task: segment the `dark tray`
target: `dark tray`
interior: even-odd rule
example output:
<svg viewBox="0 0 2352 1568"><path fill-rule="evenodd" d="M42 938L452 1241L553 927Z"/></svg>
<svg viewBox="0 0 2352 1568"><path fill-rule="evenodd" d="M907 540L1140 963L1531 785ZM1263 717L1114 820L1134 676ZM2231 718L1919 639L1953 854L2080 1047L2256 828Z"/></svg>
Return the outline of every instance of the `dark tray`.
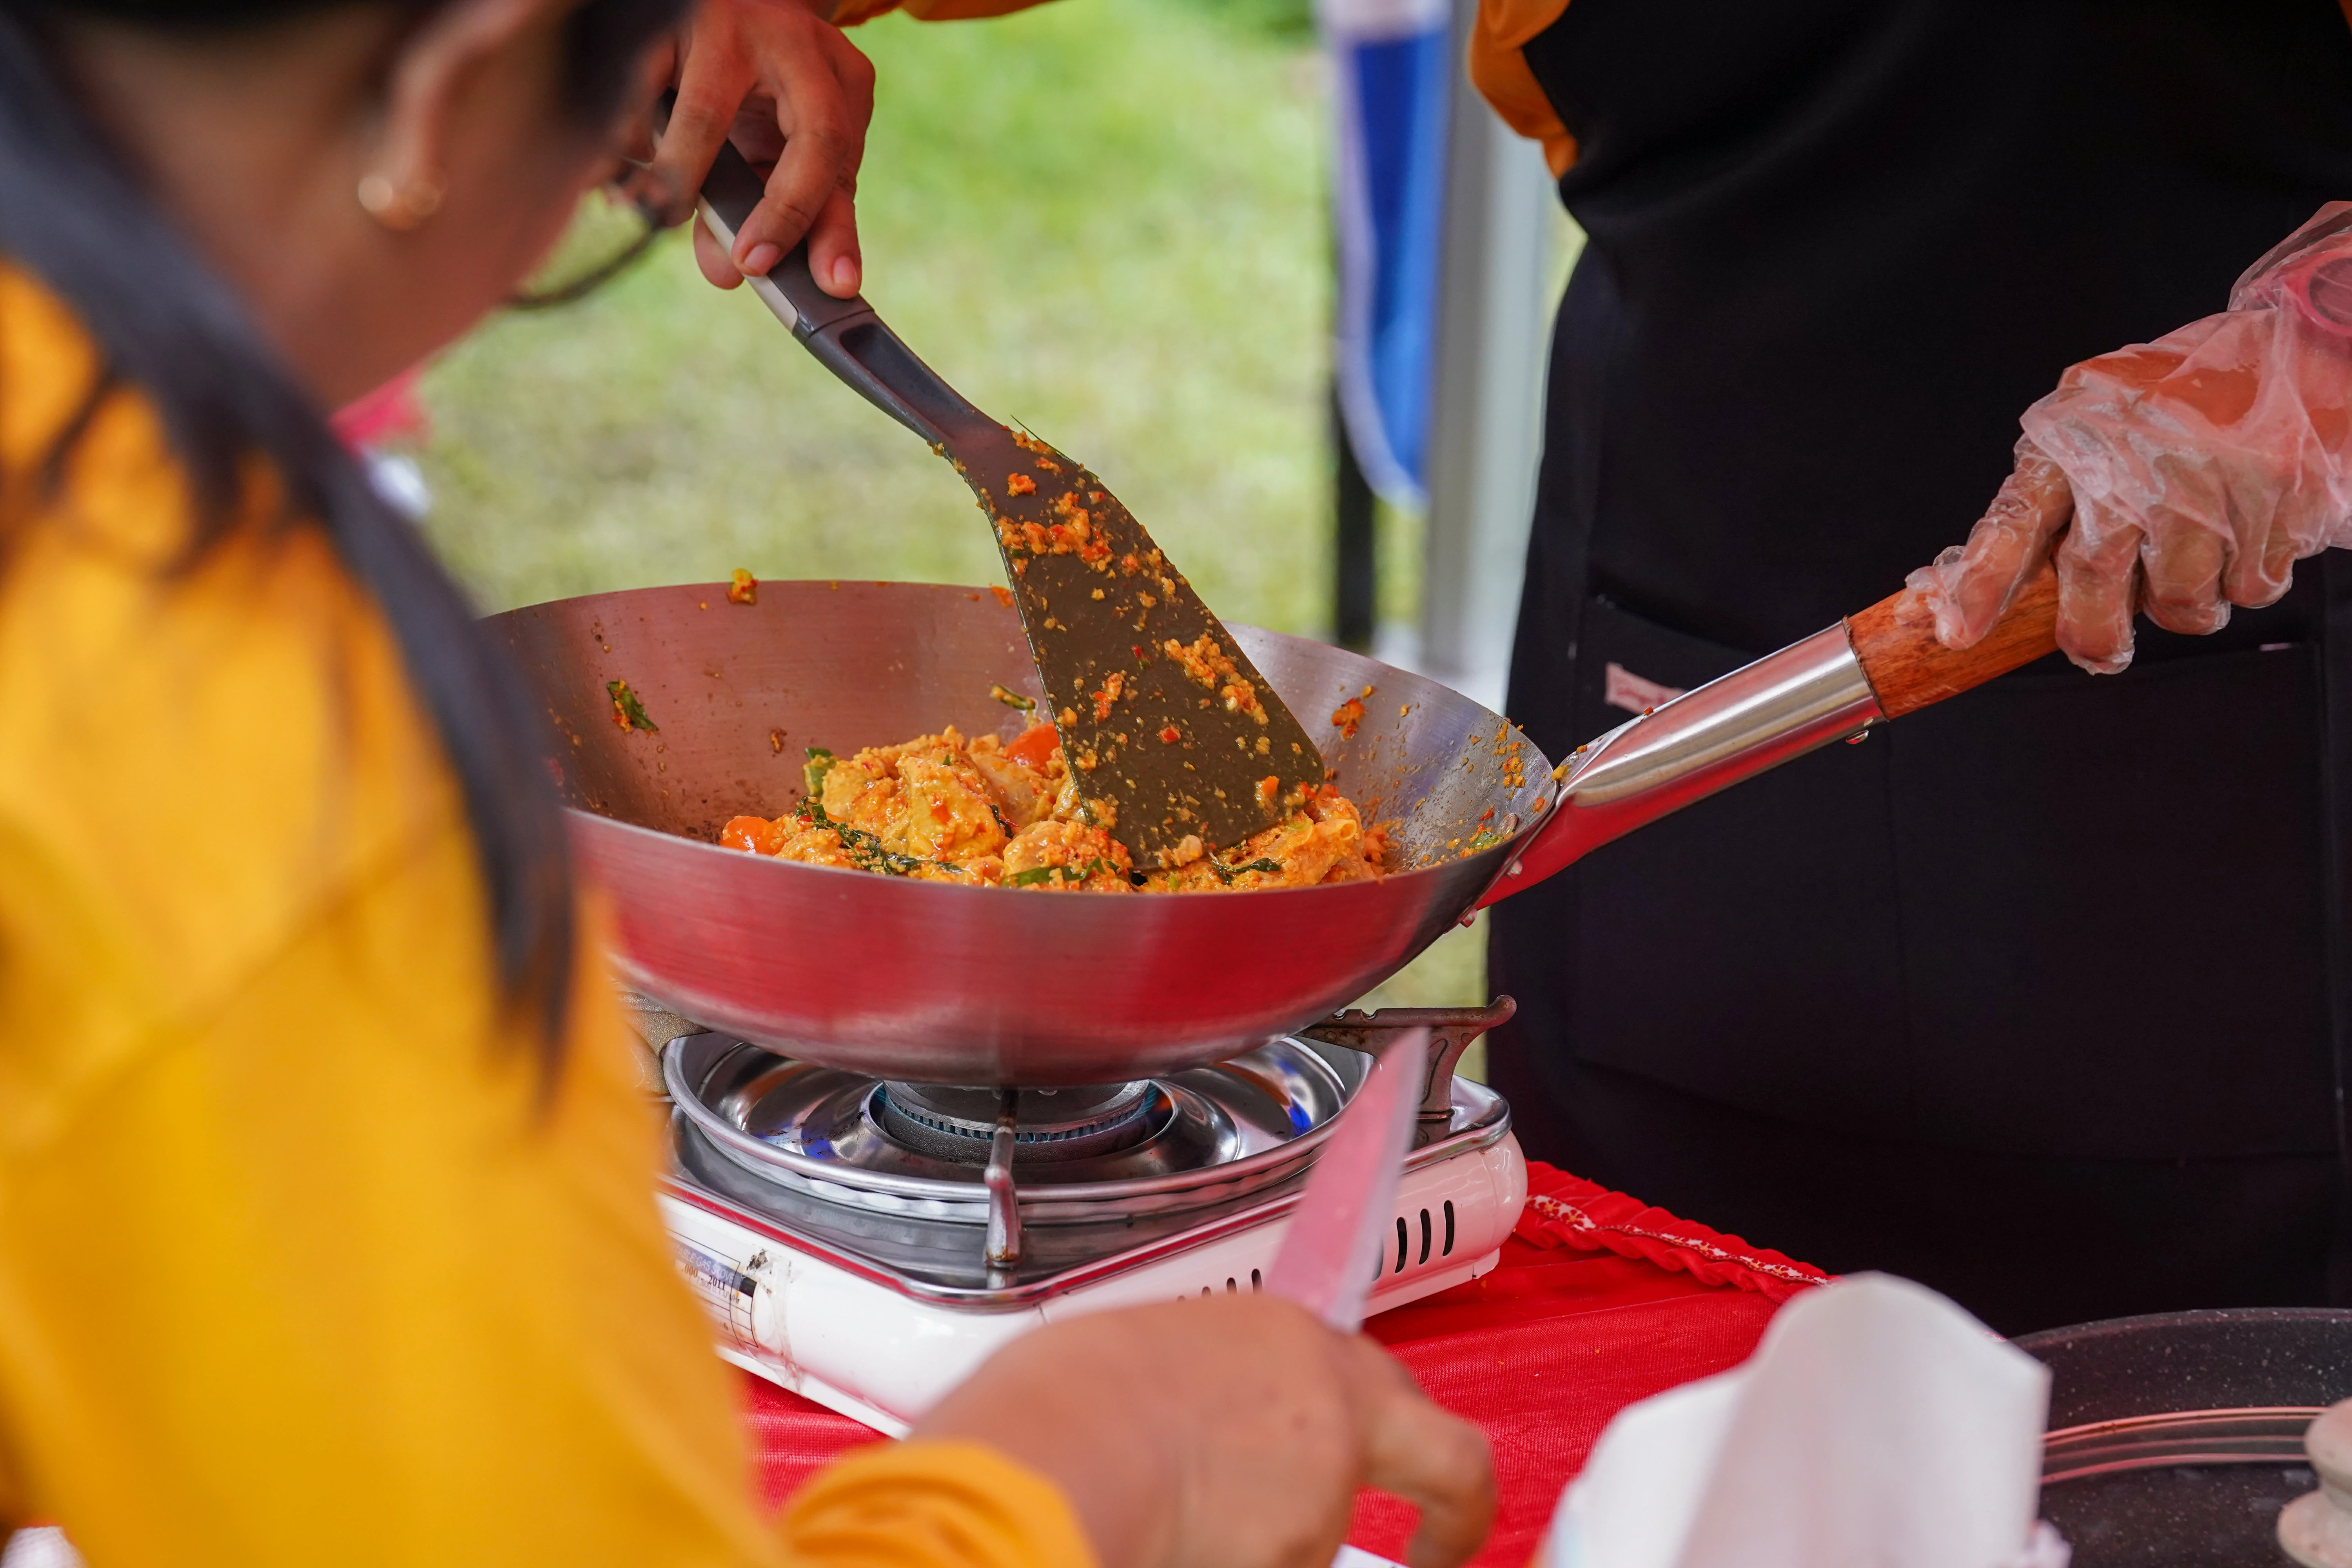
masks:
<svg viewBox="0 0 2352 1568"><path fill-rule="evenodd" d="M2174 1313L2114 1320L2025 1336L2015 1342L2051 1366L2053 1380L2041 1511L2073 1545L2074 1568L2274 1568L2288 1562L2274 1542L2279 1508L2317 1485L2301 1453L2301 1431L2318 1409L2352 1395L2352 1310L2256 1309Z"/></svg>

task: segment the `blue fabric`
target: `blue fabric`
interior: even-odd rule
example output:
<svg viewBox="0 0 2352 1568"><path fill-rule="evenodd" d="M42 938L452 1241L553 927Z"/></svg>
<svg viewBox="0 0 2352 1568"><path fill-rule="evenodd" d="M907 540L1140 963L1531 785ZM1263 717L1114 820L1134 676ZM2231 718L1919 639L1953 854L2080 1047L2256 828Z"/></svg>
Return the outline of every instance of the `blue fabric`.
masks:
<svg viewBox="0 0 2352 1568"><path fill-rule="evenodd" d="M1333 41L1341 72L1339 180L1340 247L1339 363L1342 409L1360 463L1377 490L1394 502L1418 506L1423 496L1437 310L1452 53L1449 33L1443 26L1391 38Z"/></svg>

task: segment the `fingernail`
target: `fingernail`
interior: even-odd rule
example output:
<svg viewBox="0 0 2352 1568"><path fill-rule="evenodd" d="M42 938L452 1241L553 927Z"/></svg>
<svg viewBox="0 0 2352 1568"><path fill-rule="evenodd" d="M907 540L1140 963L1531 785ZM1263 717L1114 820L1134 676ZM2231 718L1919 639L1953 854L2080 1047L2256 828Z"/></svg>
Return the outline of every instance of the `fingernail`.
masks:
<svg viewBox="0 0 2352 1568"><path fill-rule="evenodd" d="M845 297L856 292L859 284L860 267L856 258L845 257L837 258L831 268L832 289L837 296Z"/></svg>
<svg viewBox="0 0 2352 1568"><path fill-rule="evenodd" d="M736 265L749 277L762 277L772 271L781 258L781 248L772 242L761 242L753 247Z"/></svg>

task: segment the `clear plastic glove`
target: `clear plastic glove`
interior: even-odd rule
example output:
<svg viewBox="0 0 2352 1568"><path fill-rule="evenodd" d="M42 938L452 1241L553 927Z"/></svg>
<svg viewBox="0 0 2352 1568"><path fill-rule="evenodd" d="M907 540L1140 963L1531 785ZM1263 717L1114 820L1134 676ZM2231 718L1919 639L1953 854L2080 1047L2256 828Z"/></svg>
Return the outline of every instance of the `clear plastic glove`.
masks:
<svg viewBox="0 0 2352 1568"><path fill-rule="evenodd" d="M2135 613L2172 632L2208 634L2226 625L2232 605L2268 605L2288 590L2294 562L2352 542L2352 203L2332 203L2242 275L2224 310L2157 340L2078 364L2024 415L2015 468L1964 545L1949 548L1907 580L1933 611L1939 641L1958 649L1981 640L2057 541L2058 645L2077 666L2095 673L2118 673L2132 661Z"/></svg>
<svg viewBox="0 0 2352 1568"><path fill-rule="evenodd" d="M1428 1401L1400 1364L1368 1339L1333 1332L1299 1307L1265 1296L1226 1296L1076 1317L1051 1324L1002 1349L916 1425L911 1436L977 1439L1056 1482L1071 1502L1103 1568L1328 1568L1345 1535L1359 1487L1387 1490L1418 1505L1422 1521L1407 1558L1412 1568L1455 1568L1484 1542L1496 1503L1491 1457L1481 1431Z"/></svg>

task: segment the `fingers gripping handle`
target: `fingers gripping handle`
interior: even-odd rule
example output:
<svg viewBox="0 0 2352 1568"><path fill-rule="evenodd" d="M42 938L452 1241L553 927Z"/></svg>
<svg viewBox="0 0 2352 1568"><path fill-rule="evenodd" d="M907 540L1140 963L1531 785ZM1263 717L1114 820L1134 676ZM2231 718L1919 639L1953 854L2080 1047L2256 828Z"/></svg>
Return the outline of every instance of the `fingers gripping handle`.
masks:
<svg viewBox="0 0 2352 1568"><path fill-rule="evenodd" d="M1932 615L1907 588L1830 628L1683 695L1580 749L1563 765L1563 787L1552 810L1479 901L1482 907L1534 885L1598 847L1706 796L1833 741L1857 738L1870 724L1912 712L1974 687L2054 650L2057 595L2054 574L2046 563L2019 588L2002 617L1975 647L1952 651L1937 641Z"/></svg>
<svg viewBox="0 0 2352 1568"><path fill-rule="evenodd" d="M754 292L830 372L929 443L939 447L974 425L993 429L992 423L915 355L859 295L842 300L824 291L813 278L804 240L793 247L766 276L748 279ZM731 250L737 233L764 195L764 181L732 145L722 143L701 193L700 212L716 237Z"/></svg>
<svg viewBox="0 0 2352 1568"><path fill-rule="evenodd" d="M1969 689L2056 650L2057 582L2053 568L2045 561L2016 591L2000 620L1975 647L1962 650L1948 649L1936 639L1933 616L1906 589L1848 618L1844 623L1850 643L1885 718L1897 718Z"/></svg>

